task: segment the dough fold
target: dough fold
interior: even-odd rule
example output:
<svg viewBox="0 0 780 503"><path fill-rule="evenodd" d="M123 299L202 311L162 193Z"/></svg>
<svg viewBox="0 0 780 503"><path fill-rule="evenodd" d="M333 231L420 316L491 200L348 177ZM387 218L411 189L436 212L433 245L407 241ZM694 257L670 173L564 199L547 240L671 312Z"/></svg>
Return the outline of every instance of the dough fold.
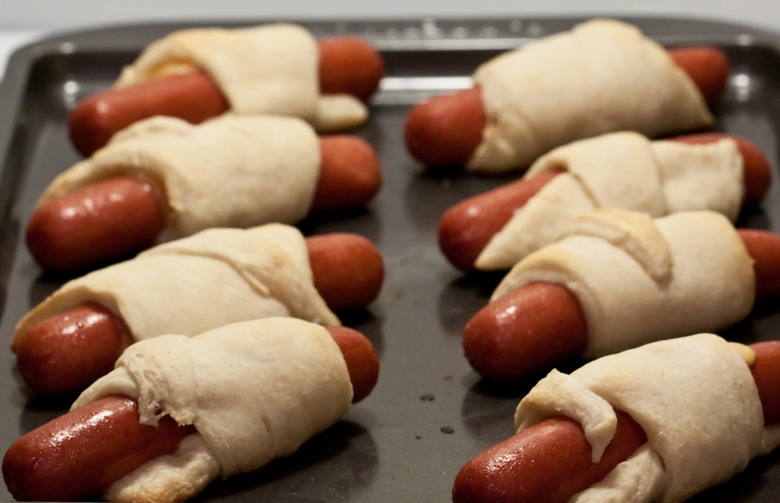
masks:
<svg viewBox="0 0 780 503"><path fill-rule="evenodd" d="M106 146L56 177L39 198L38 205L83 186L122 174L130 174L150 181L164 199L169 211L167 224L158 241L180 238L210 227L249 227L271 222L294 223L305 217L311 208L320 171L321 156L318 137L310 126L297 118L266 116L221 116L196 126L171 117L156 117L139 122L116 134Z"/></svg>
<svg viewBox="0 0 780 503"><path fill-rule="evenodd" d="M717 331L732 325L749 314L755 300L755 277L753 262L736 230L726 217L718 213L706 211L681 212L653 220L643 213L614 209L597 209L577 217L560 240L529 255L513 267L492 293L491 302L518 288L534 282L550 282L564 286L578 298L587 321L588 345L582 356L591 359L658 340L705 331Z"/></svg>
<svg viewBox="0 0 780 503"><path fill-rule="evenodd" d="M498 173L527 167L539 156L557 146L612 131L631 130L653 137L710 126L714 120L701 94L689 76L675 64L665 49L642 34L636 27L616 20L594 19L575 26L572 30L545 37L518 49L507 52L481 65L473 75L473 82L480 88L488 121L482 141L466 164L466 169L473 172Z"/></svg>
<svg viewBox="0 0 780 503"><path fill-rule="evenodd" d="M601 453L615 432L601 428L602 423L616 421L614 409L628 413L645 431L648 442L598 484L573 497L569 502L617 501L677 503L706 488L725 481L744 469L752 458L777 446L779 439L775 428L764 428L762 407L756 386L747 364L739 352L721 337L707 332L671 340L656 342L593 361L566 375L555 370L539 382L519 404L514 417L518 432L554 414L562 414L580 421L594 449Z"/></svg>
<svg viewBox="0 0 780 503"><path fill-rule="evenodd" d="M275 316L292 316L327 326L340 325L339 319L327 306L315 288L304 237L297 228L282 224L269 224L245 230L222 228L205 230L190 237L157 246L141 253L135 258L97 270L67 282L24 316L17 325L11 348L19 341L25 331L40 321L88 302L97 302L115 313L126 323L134 340L141 340L169 333L192 335L233 322Z"/></svg>
<svg viewBox="0 0 780 503"><path fill-rule="evenodd" d="M166 74L190 72L195 67L201 69L212 77L225 96L233 113L241 115L283 115L301 118L324 132L357 127L368 119L368 109L361 101L350 95L321 95L319 88L319 54L316 40L310 32L296 24L276 23L244 28L195 28L176 31L149 44L133 63L124 67L114 86L120 88L147 82Z"/></svg>
<svg viewBox="0 0 780 503"><path fill-rule="evenodd" d="M568 221L578 214L595 208L612 207L644 212L656 218L680 211L707 210L720 212L733 221L738 217L744 198L743 160L735 141L728 138L705 144L693 144L664 140L653 141L635 132L621 131L574 142L555 149L539 158L523 177L527 179L544 172L559 170L563 171L518 209L500 231L493 236L475 261L476 268L483 270L507 270L530 253L555 240L560 236Z"/></svg>
<svg viewBox="0 0 780 503"><path fill-rule="evenodd" d="M338 346L324 327L294 318L278 317L229 324L193 337L171 334L139 342L129 347L120 358L114 371L97 381L77 398L72 407L77 408L119 390L138 401L142 423L154 425L163 415L169 415L180 424L194 425L198 433L184 440L175 454L151 460L112 485L104 496L109 500L165 502L190 498L217 476L224 478L260 468L272 460L292 454L302 443L335 423L351 406L352 388L346 364Z"/></svg>

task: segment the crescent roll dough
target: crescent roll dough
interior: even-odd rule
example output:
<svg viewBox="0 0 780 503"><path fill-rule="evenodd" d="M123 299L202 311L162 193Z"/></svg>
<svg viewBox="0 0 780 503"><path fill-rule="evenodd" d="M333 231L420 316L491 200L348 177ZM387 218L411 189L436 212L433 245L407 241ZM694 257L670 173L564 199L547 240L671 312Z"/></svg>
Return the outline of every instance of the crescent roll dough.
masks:
<svg viewBox="0 0 780 503"><path fill-rule="evenodd" d="M194 425L198 432L184 439L175 454L154 459L112 484L103 496L109 501L142 502L163 502L182 501L197 494L212 480L258 469L274 459L290 455L305 441L329 427L350 408L353 391L345 361L338 346L324 327L294 318L266 318L227 325L195 336L165 335L135 343L124 352L113 371L97 381L80 395L71 407L76 408L108 395L119 393L137 400L142 423L155 425L160 417L168 415L182 425Z"/></svg>
<svg viewBox="0 0 780 503"><path fill-rule="evenodd" d="M654 341L705 331L718 331L735 323L750 314L755 298L755 275L751 259L738 233L729 220L719 213L704 211L681 212L654 220L643 213L612 209L599 209L582 215L573 221L564 238L531 254L513 267L493 292L492 302L514 290L534 282L550 282L564 286L578 298L587 321L588 345L582 356L591 359Z"/></svg>
<svg viewBox="0 0 780 503"><path fill-rule="evenodd" d="M701 94L689 76L675 64L665 49L643 35L636 27L614 20L596 19L577 25L570 31L552 35L496 57L479 67L473 75L474 84L480 88L488 121L481 143L467 162L466 169L475 172L497 173L526 167L542 154L559 145L611 131L632 130L652 137L709 126L714 121Z"/></svg>
<svg viewBox="0 0 780 503"><path fill-rule="evenodd" d="M475 261L475 266L482 270L507 270L528 254L557 239L569 220L578 214L598 207L612 207L645 212L654 217L658 217L681 211L696 210L710 210L720 212L734 222L739 214L744 197L743 159L735 141L728 138L705 144L688 144L672 141L651 140L635 132L615 132L571 143L555 149L539 158L523 177L530 178L544 172L558 170L563 171L518 209L500 231L494 235Z"/></svg>
<svg viewBox="0 0 780 503"><path fill-rule="evenodd" d="M167 74L188 72L197 67L209 74L223 92L233 113L243 115L265 114L294 116L305 120L323 132L355 127L364 123L368 116L368 109L361 101L350 95L321 95L319 88L319 55L316 39L302 26L278 23L246 28L227 29L219 28L195 28L176 31L148 45L131 65L124 67L114 86L120 88L146 82Z"/></svg>
<svg viewBox="0 0 780 503"><path fill-rule="evenodd" d="M210 227L249 227L272 222L295 223L307 215L312 204L320 171L321 156L318 137L310 126L298 118L259 116L221 116L196 126L176 118L156 117L139 122L116 134L106 146L57 176L38 199L37 205L91 183L128 173L147 180L157 188L168 209L169 216L166 227L157 240L162 241L183 237Z"/></svg>
<svg viewBox="0 0 780 503"><path fill-rule="evenodd" d="M616 501L678 503L708 487L725 481L744 469L753 457L770 452L780 443L780 427L764 427L762 407L755 382L740 351L717 335L702 333L671 340L657 342L592 361L568 375L554 370L541 380L518 405L515 416L515 427L520 431L552 415L562 414L579 421L592 448L594 462L598 461L615 432L616 421L615 408L628 413L645 431L648 441L626 461L620 464L603 480L570 499L569 503Z"/></svg>
<svg viewBox="0 0 780 503"><path fill-rule="evenodd" d="M45 319L91 301L103 305L124 320L134 340L141 340L167 333L193 335L231 322L276 316L291 316L328 326L339 325L340 321L330 310L315 288L304 238L297 228L281 224L270 224L246 230L222 228L205 230L190 237L157 246L141 253L132 259L97 270L67 282L27 314L17 325L11 348L30 327Z"/></svg>

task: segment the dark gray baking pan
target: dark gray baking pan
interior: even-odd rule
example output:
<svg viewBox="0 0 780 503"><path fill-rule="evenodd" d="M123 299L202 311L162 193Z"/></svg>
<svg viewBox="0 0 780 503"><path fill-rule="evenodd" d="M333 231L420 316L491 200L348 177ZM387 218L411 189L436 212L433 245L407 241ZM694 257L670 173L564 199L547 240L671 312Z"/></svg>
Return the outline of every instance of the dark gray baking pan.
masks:
<svg viewBox="0 0 780 503"><path fill-rule="evenodd" d="M372 40L385 56L387 75L373 101L371 121L355 133L369 141L380 153L385 181L380 195L363 210L309 219L299 224L306 235L338 231L358 232L374 241L385 256L387 275L381 296L368 310L345 317L344 323L364 332L374 343L381 359L380 381L371 396L354 407L341 421L303 446L298 453L255 472L212 483L196 500L322 502L449 501L452 483L459 468L478 453L512 434L512 415L517 402L541 376L532 376L521 382L499 385L482 381L464 359L459 341L466 321L483 306L500 277L465 277L448 264L437 248L436 230L440 215L459 200L507 182L512 177L486 178L455 173L431 175L408 155L403 144L403 123L410 106L428 96L469 86L469 77L476 65L494 55L550 33L566 29L583 19L565 18L469 20L439 19L385 21L304 22L317 34L359 33ZM0 94L0 294L2 305L0 332L6 345L20 316L66 280L42 274L24 247L23 230L34 200L54 175L79 159L66 137L66 115L79 99L109 86L123 64L129 63L147 43L171 31L196 24L165 23L111 27L56 35L19 49L10 60ZM665 45L715 44L725 49L733 66L731 80L719 111L716 129L742 135L762 147L777 172L780 123L780 36L749 27L691 19L629 18L647 34ZM10 349L0 352L1 452L21 435L67 410L69 399L48 400L33 396L18 377ZM746 470L727 483L698 495L693 502L775 502L780 491L780 452L754 460ZM769 303L759 303L751 317L722 335L747 343L780 337L780 309ZM763 205L742 215L739 225L780 231L780 190L775 180ZM247 25L279 20L257 19L219 25ZM0 499L12 500L3 484Z"/></svg>

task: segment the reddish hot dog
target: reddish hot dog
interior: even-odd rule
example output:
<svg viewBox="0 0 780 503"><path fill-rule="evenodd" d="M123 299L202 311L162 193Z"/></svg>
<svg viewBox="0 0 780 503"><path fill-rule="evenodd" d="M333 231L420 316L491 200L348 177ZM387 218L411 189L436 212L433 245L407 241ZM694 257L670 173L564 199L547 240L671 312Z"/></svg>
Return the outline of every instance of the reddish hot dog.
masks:
<svg viewBox="0 0 780 503"><path fill-rule="evenodd" d="M521 207L559 173L550 171L531 178L516 181L468 198L449 208L440 219L438 229L438 238L439 246L446 259L454 266L464 272L471 272L475 270L475 261L494 235L499 232L510 219L516 210Z"/></svg>
<svg viewBox="0 0 780 503"><path fill-rule="evenodd" d="M167 216L154 189L149 184L128 176L103 181L70 193L35 210L29 219L26 231L26 244L33 257L43 269L53 271L75 270L126 256L152 245L164 226Z"/></svg>
<svg viewBox="0 0 780 503"><path fill-rule="evenodd" d="M418 105L411 110L406 119L404 137L407 148L411 155L429 168L464 166L482 140L483 132L487 124L487 118L479 89L473 88L461 92L434 97ZM725 88L729 73L729 66L727 58L721 50L710 47L669 49L669 53L677 64L690 76L710 106L714 106L719 100Z"/></svg>
<svg viewBox="0 0 780 503"><path fill-rule="evenodd" d="M2 466L4 478L10 492L17 500L58 501L77 500L98 495L115 481L151 459L172 453L183 438L195 432L192 426L179 427L169 416L164 416L157 427L141 425L136 402L121 396L111 396L70 412L28 433L15 442L6 453ZM353 403L360 401L370 393L378 378L379 362L371 343L360 332L344 327L327 328L341 350L345 359L354 391Z"/></svg>
<svg viewBox="0 0 780 503"><path fill-rule="evenodd" d="M60 395L81 391L99 377L108 373L121 353L133 340L125 323L115 314L97 303L88 303L54 316L32 326L12 348L17 356L17 366L21 375L30 388L39 393L50 395ZM369 240L355 234L335 233L307 238L306 242L316 289L333 311L342 312L366 307L378 296L384 277L384 267L381 254Z"/></svg>
<svg viewBox="0 0 780 503"><path fill-rule="evenodd" d="M17 356L17 366L22 377L31 389L41 394L58 395L81 391L99 377L108 373L121 353L133 341L123 321L106 308L96 303L89 303L72 309L38 324L28 331L13 350Z"/></svg>
<svg viewBox="0 0 780 503"><path fill-rule="evenodd" d="M152 244L162 230L168 217L159 197L150 185L129 176L111 179L81 188L40 206L31 216L26 229L26 241L31 254L44 269L52 271L70 271L116 260L146 248ZM322 156L319 179L311 211L320 211L358 206L367 202L375 196L381 185L381 172L378 157L366 141L356 137L340 135L320 138Z"/></svg>
<svg viewBox="0 0 780 503"><path fill-rule="evenodd" d="M142 119L157 115L167 115L181 118L195 124L228 111L229 105L221 91L210 77L201 71L194 71L189 73L164 77L146 83L124 88L108 90L82 100L71 113L69 119L69 132L72 143L81 154L88 156L104 145L113 134L129 125ZM384 73L383 62L380 55L365 41L357 37L347 36L319 40L319 75L320 89L323 94L349 94L366 101L375 92Z"/></svg>
<svg viewBox="0 0 780 503"><path fill-rule="evenodd" d="M379 361L372 344L363 334L353 329L345 327L329 327L328 330L338 345L346 362L354 392L352 402L356 403L367 397L373 389L378 379L379 367Z"/></svg>
<svg viewBox="0 0 780 503"><path fill-rule="evenodd" d="M324 235L308 237L306 241L316 289L325 300L328 306L335 312L342 312L364 308L376 299L384 279L384 269L382 255L370 241L360 236L346 233L333 233Z"/></svg>
<svg viewBox="0 0 780 503"><path fill-rule="evenodd" d="M350 94L362 100L367 100L375 93L384 74L384 64L380 54L369 44L364 39L354 36L337 37L325 38L319 41L320 70L319 75L320 89L323 94Z"/></svg>
<svg viewBox="0 0 780 503"><path fill-rule="evenodd" d="M469 198L455 205L445 212L440 220L438 231L439 244L444 255L455 267L466 272L474 270L474 262L493 236L509 221L515 211L521 207L555 176L555 172L546 172L536 176L519 180ZM771 168L766 158L756 145L743 138L717 133L678 136L673 140L687 143L704 143L717 141L724 138L731 138L736 142L743 159L743 173L745 181L745 204L757 204L763 199L769 187L771 175Z"/></svg>
<svg viewBox="0 0 780 503"><path fill-rule="evenodd" d="M459 471L453 486L453 503L463 503L510 501L518 503L526 501L551 503L565 502L575 494L598 482L618 464L623 461L647 440L640 426L627 414L618 411L617 431L599 463L592 463L590 446L577 422L562 416L551 417L513 436L478 455ZM776 388L780 378L780 342L774 341L750 345L757 357L750 368L759 391L766 425L777 424L780 420Z"/></svg>
<svg viewBox="0 0 780 503"><path fill-rule="evenodd" d="M357 137L342 135L321 137L320 144L322 158L316 191L311 211L316 212L358 207L372 200L379 190L382 182L380 162L375 151L367 142Z"/></svg>
<svg viewBox="0 0 780 503"><path fill-rule="evenodd" d="M551 367L556 363L581 354L585 349L588 339L586 318L578 299L562 285L550 283L534 283L509 293L484 307L472 317L465 327L462 341L466 356L473 368L485 377L502 380L511 380ZM739 232L754 263L756 275L756 293L759 298L780 295L780 263L777 259L780 249L780 236L765 231L741 230Z"/></svg>
<svg viewBox="0 0 780 503"><path fill-rule="evenodd" d="M689 75L710 107L715 107L722 97L727 85L730 71L728 58L722 50L712 47L702 46L694 47L681 47L669 49L669 53L675 63Z"/></svg>

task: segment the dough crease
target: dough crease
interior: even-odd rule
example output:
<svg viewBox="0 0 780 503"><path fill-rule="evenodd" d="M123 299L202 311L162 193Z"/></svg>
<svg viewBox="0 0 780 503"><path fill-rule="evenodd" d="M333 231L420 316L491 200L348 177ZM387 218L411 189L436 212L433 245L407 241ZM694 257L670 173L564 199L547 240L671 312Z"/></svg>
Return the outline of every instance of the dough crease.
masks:
<svg viewBox="0 0 780 503"><path fill-rule="evenodd" d="M324 327L295 318L276 317L230 324L193 336L166 334L131 345L119 359L115 370L97 381L79 396L71 408L77 408L116 391L115 381L132 388L127 395L138 400L141 422L154 425L160 416L169 415L180 424L193 424L198 432L181 443L177 453L150 461L111 486L106 495L121 501L171 501L189 498L217 476L224 478L257 469L274 459L290 455L304 442L334 424L351 406L352 388L346 364L338 346ZM154 492L151 500L146 491Z"/></svg>
<svg viewBox="0 0 780 503"><path fill-rule="evenodd" d="M230 113L241 115L278 115L298 117L317 127L321 133L357 127L367 120L369 113L364 103L351 95L321 95L319 89L319 54L316 40L310 32L301 26L287 23L273 23L264 25L242 28L195 28L176 31L149 44L133 63L124 67L113 87L120 88L155 80L162 73L190 72L194 68L201 69L212 77L224 94L231 108Z"/></svg>
<svg viewBox="0 0 780 503"><path fill-rule="evenodd" d="M705 210L716 211L735 221L741 210L745 192L742 157L735 140L728 138L705 144L688 144L667 140L651 140L635 132L621 131L574 142L555 149L539 158L523 177L527 179L548 171L563 171L526 202L490 240L475 261L475 268L483 270L506 270L534 251L554 241L561 235L569 221L581 213L597 208L617 208L643 212L655 218L682 211Z"/></svg>
<svg viewBox="0 0 780 503"><path fill-rule="evenodd" d="M540 410L555 411L581 421L595 450L602 452L615 432L600 429L601 422L614 420L615 409L628 413L645 431L649 441L627 461L621 464L604 480L572 498L570 502L621 501L679 503L706 488L725 481L744 469L752 458L762 453L762 446L778 443L777 435L764 425L761 401L749 367L739 352L719 336L707 332L675 339L656 342L595 360L566 375L554 370L539 382L519 404L515 416L515 425L519 431L545 418ZM602 405L605 400L612 406L607 410ZM573 389L581 390L574 396L569 391Z"/></svg>
<svg viewBox="0 0 780 503"><path fill-rule="evenodd" d="M36 203L38 205L84 186L116 176L129 174L150 182L164 198L170 216L158 242L184 237L211 227L248 227L274 222L293 224L307 216L311 208L320 171L321 157L319 139L312 128L300 119L269 116L222 116L195 126L173 117L155 117L138 122L115 135L106 146L96 152L89 158L77 163L56 177L45 190Z"/></svg>
<svg viewBox="0 0 780 503"><path fill-rule="evenodd" d="M340 325L339 319L328 307L315 288L304 237L297 228L282 224L268 224L250 229L208 229L190 237L157 246L139 254L136 258L97 270L67 282L24 316L17 325L12 345L16 344L25 331L40 321L88 302L97 302L115 313L125 322L134 340L152 338L164 333L192 335L232 322L275 316L291 316L327 326Z"/></svg>
<svg viewBox="0 0 780 503"><path fill-rule="evenodd" d="M658 340L706 331L716 332L734 324L750 314L755 300L755 274L752 260L732 223L721 214L709 211L685 211L654 219L643 213L602 207L573 219L561 239L532 253L515 265L501 281L491 296L491 303L518 288L536 282L548 282L564 286L578 298L587 321L588 345L582 356L591 359Z"/></svg>
<svg viewBox="0 0 780 503"><path fill-rule="evenodd" d="M629 130L653 137L702 128L712 124L714 119L698 89L688 75L675 64L665 49L645 36L634 26L612 19L593 19L575 26L572 30L547 36L515 50L504 53L478 67L473 76L474 84L480 88L488 121L481 143L466 164L466 169L472 172L498 173L525 168L546 151L573 141L613 131Z"/></svg>

